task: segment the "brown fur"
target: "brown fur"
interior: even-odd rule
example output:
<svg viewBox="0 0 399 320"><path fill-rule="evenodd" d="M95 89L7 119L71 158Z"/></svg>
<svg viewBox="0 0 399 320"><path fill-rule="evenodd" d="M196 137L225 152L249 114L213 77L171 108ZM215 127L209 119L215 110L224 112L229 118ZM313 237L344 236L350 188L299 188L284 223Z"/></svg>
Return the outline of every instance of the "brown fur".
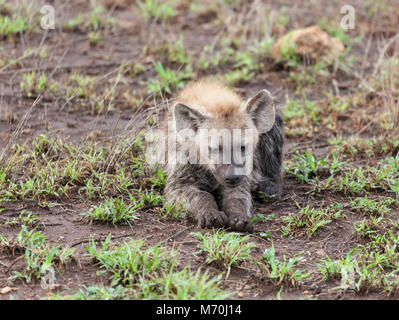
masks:
<svg viewBox="0 0 399 320"><path fill-rule="evenodd" d="M178 94L177 101L184 103L195 109L209 113L213 116L218 117L229 116L239 111L241 106L241 98L235 93L219 82L202 80L198 82L193 82L187 85L185 89Z"/></svg>

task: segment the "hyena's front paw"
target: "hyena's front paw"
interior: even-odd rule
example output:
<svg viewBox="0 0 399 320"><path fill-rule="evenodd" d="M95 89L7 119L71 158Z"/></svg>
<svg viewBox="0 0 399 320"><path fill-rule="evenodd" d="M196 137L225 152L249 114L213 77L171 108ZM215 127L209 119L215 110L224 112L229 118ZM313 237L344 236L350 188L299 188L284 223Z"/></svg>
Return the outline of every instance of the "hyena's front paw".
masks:
<svg viewBox="0 0 399 320"><path fill-rule="evenodd" d="M224 212L216 210L210 210L198 215L198 225L203 228L208 227L206 228L210 228L214 227L217 228L221 227L228 226L229 221L227 216Z"/></svg>
<svg viewBox="0 0 399 320"><path fill-rule="evenodd" d="M252 233L254 230L254 226L250 218L246 216L241 215L237 215L231 214L229 217L229 225L232 230Z"/></svg>

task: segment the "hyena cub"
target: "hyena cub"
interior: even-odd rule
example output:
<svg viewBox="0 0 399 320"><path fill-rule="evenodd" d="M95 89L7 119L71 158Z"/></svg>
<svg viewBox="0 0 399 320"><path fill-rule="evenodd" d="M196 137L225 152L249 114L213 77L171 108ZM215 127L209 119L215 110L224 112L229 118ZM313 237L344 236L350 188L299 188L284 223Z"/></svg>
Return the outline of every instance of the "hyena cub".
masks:
<svg viewBox="0 0 399 320"><path fill-rule="evenodd" d="M261 90L246 103L235 93L219 82L209 81L200 81L188 85L178 96L176 101L168 111L167 119L161 124L161 128L168 137L168 151L166 170L167 177L166 196L168 202L181 205L195 218L201 227L220 227L225 226L238 231L253 232L252 213L252 201L251 192L261 191L270 195L280 193L283 138L283 124L281 115L274 105L271 95L267 90Z"/></svg>

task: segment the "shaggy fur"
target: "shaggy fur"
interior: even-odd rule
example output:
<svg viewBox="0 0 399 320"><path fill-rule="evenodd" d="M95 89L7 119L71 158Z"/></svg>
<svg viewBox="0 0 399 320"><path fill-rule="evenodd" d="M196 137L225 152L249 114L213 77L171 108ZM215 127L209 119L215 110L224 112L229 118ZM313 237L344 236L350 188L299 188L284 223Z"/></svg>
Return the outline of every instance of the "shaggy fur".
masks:
<svg viewBox="0 0 399 320"><path fill-rule="evenodd" d="M283 138L283 124L280 112L276 108L270 95L265 89L261 91L246 103L239 96L219 82L209 81L203 81L189 84L177 97L176 102L169 108L167 118L160 126L166 135L176 135L178 141L175 149L179 150L189 145L199 148L199 139L198 135L187 140L179 139L178 131L189 128L197 132L200 128L213 129L254 129L253 147L248 149L253 151L253 169L250 174L240 177L240 182L233 186L226 183L226 178L233 165L194 164L190 163L184 164L167 163L166 168L167 177L166 194L167 200L172 203L179 203L195 218L201 227L219 227L228 226L234 230L253 232L253 225L251 221L252 213L252 199L251 192L261 191L271 195L280 193Z"/></svg>

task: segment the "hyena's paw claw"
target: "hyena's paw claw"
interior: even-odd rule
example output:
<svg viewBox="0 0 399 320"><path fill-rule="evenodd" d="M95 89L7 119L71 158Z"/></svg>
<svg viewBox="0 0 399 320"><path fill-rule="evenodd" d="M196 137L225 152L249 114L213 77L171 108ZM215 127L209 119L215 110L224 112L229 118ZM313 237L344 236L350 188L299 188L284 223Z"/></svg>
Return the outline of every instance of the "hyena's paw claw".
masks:
<svg viewBox="0 0 399 320"><path fill-rule="evenodd" d="M226 214L224 212L215 210L213 211L208 211L200 216L198 220L198 225L203 228L210 228L214 227L216 228L223 227L228 225L228 218Z"/></svg>
<svg viewBox="0 0 399 320"><path fill-rule="evenodd" d="M252 222L249 218L245 217L234 217L236 218L231 218L229 225L231 229L237 231L253 233L254 229L254 226Z"/></svg>

